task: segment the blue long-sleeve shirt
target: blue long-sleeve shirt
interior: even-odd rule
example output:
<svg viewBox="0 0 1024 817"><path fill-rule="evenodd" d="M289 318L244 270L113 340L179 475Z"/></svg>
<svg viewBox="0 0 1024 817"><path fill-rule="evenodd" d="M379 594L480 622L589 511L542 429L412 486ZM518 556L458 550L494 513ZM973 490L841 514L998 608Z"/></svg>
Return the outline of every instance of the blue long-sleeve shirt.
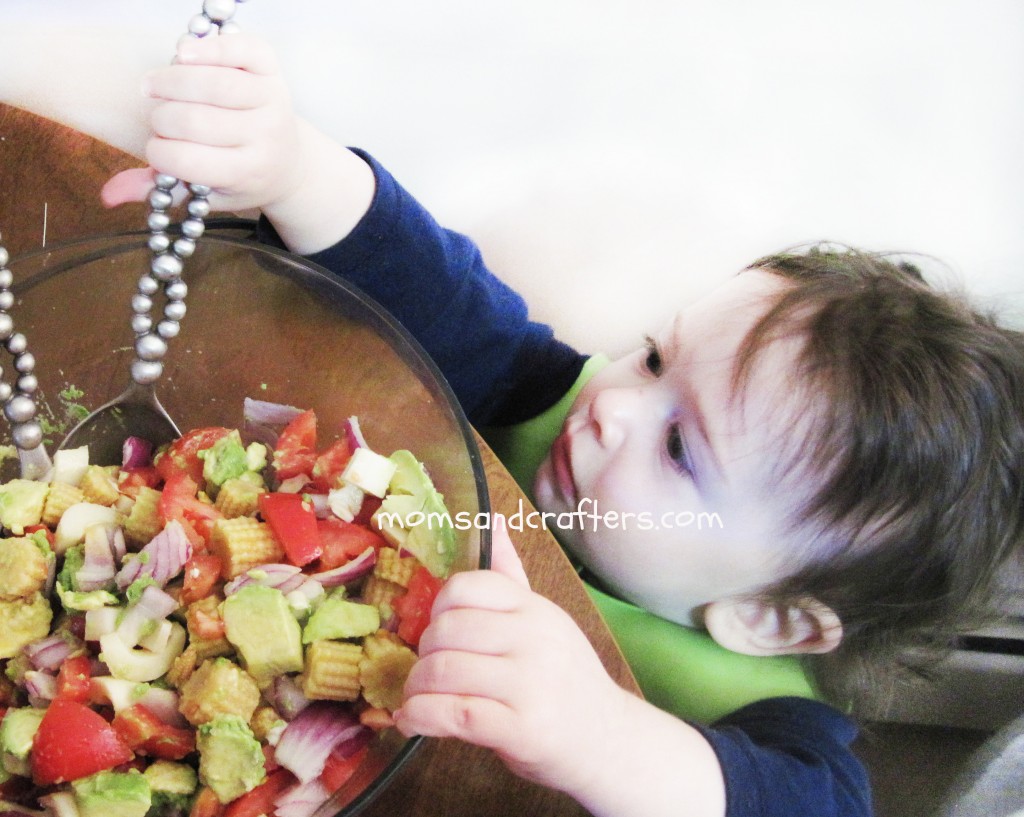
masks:
<svg viewBox="0 0 1024 817"><path fill-rule="evenodd" d="M463 235L444 229L371 157L360 152L375 172L376 191L369 211L351 233L339 243L308 258L354 284L389 310L416 338L444 374L471 422L478 427L510 425L532 418L556 403L575 383L588 357L556 339L550 327L530 320L524 299L487 270L476 244ZM870 790L866 772L851 748L858 729L848 717L824 703L800 697L775 697L746 705L709 726L696 725L714 749L722 767L727 793L727 817L864 817L871 814ZM260 239L280 244L265 220L260 226Z"/></svg>

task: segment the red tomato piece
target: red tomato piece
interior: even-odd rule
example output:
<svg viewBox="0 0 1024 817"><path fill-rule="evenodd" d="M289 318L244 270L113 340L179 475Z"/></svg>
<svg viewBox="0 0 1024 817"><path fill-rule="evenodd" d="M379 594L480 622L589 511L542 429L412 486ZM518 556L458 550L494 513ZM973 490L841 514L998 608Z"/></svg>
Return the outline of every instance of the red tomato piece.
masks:
<svg viewBox="0 0 1024 817"><path fill-rule="evenodd" d="M317 525L323 550L320 560L320 569L327 570L343 565L360 554L368 547L378 548L388 545L382 536L370 528L350 522L346 522L336 517L317 520Z"/></svg>
<svg viewBox="0 0 1024 817"><path fill-rule="evenodd" d="M205 427L192 430L176 440L155 459L154 465L161 476L166 480L173 474L182 471L189 475L197 484L202 484L204 463L198 456L198 452L212 447L218 440L230 433L230 429L222 427Z"/></svg>
<svg viewBox="0 0 1024 817"><path fill-rule="evenodd" d="M225 809L224 817L257 817L274 814L274 802L282 793L296 782L295 776L285 768L279 768L270 773L264 782L230 802Z"/></svg>
<svg viewBox="0 0 1024 817"><path fill-rule="evenodd" d="M316 416L314 410L308 410L296 416L282 431L275 446L272 460L277 478L283 480L302 474L311 475L317 459L316 446Z"/></svg>
<svg viewBox="0 0 1024 817"><path fill-rule="evenodd" d="M161 720L142 704L136 704L121 710L115 716L111 725L120 738L133 750L166 760L178 760L195 751L195 738L192 730L171 725Z"/></svg>
<svg viewBox="0 0 1024 817"><path fill-rule="evenodd" d="M58 697L53 700L46 710L34 739L30 760L33 779L37 785L45 786L78 779L131 761L134 755L131 749L103 717L83 704L67 698Z"/></svg>
<svg viewBox="0 0 1024 817"><path fill-rule="evenodd" d="M91 661L88 655L83 655L67 658L62 664L57 675L57 696L84 703L90 699Z"/></svg>
<svg viewBox="0 0 1024 817"><path fill-rule="evenodd" d="M317 489L325 492L335 488L339 487L339 479L352 454L352 450L346 438L335 442L323 452L318 455L312 470L312 483Z"/></svg>
<svg viewBox="0 0 1024 817"><path fill-rule="evenodd" d="M184 570L184 583L179 597L182 604L186 605L210 595L220 580L223 567L222 560L216 555L200 551L194 551L192 556L186 563Z"/></svg>
<svg viewBox="0 0 1024 817"><path fill-rule="evenodd" d="M140 466L132 468L122 468L118 484L120 492L130 496L135 496L141 487L156 488L164 478L154 466Z"/></svg>
<svg viewBox="0 0 1024 817"><path fill-rule="evenodd" d="M399 619L397 635L412 646L417 648L421 635L429 623L431 610L435 598L443 585L443 580L432 575L426 567L419 566L411 577L406 593L394 600L393 608Z"/></svg>
<svg viewBox="0 0 1024 817"><path fill-rule="evenodd" d="M55 535L46 525L40 524L39 525L27 526L24 530L25 535L30 535L37 532L43 532L52 548L55 542Z"/></svg>
<svg viewBox="0 0 1024 817"><path fill-rule="evenodd" d="M362 762L367 752L368 747L364 747L350 756L343 758L333 752L328 757L320 777L321 782L327 790L333 793L349 780Z"/></svg>
<svg viewBox="0 0 1024 817"><path fill-rule="evenodd" d="M299 494L283 493L265 493L259 495L258 504L260 513L285 551L288 561L297 566L301 567L319 558L322 550L316 516L311 504L305 501Z"/></svg>
<svg viewBox="0 0 1024 817"><path fill-rule="evenodd" d="M158 507L158 512L165 523L175 519L189 523L193 531L202 535L204 531L208 538L209 530L203 526L224 516L214 506L197 499L198 485L186 472L179 471L171 474L165 481ZM190 531L186 525L186 535Z"/></svg>

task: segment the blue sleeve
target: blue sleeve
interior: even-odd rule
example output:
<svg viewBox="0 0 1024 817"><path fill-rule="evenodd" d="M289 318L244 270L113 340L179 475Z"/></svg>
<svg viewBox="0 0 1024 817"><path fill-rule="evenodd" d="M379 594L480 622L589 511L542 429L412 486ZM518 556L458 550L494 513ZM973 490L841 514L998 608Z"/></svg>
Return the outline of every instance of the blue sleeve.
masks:
<svg viewBox="0 0 1024 817"><path fill-rule="evenodd" d="M869 817L872 813L870 787L867 772L851 748L858 730L851 720L830 706L805 698L775 698L755 702L732 713L709 727L698 727L715 750L721 764L725 780L728 817Z"/></svg>
<svg viewBox="0 0 1024 817"><path fill-rule="evenodd" d="M543 412L572 386L586 358L554 338L551 327L530 320L524 299L488 271L475 244L463 235L442 228L371 156L355 151L373 168L377 188L370 209L351 234L336 245L309 256L310 260L347 279L383 305L418 340L444 375L470 420L477 426L514 424ZM260 240L279 244L268 222L260 220Z"/></svg>

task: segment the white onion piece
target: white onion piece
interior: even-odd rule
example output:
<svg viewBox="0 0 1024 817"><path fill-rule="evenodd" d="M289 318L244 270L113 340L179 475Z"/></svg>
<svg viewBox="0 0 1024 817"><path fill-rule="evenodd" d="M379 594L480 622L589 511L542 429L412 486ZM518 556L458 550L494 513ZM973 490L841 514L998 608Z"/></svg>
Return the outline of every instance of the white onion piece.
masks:
<svg viewBox="0 0 1024 817"><path fill-rule="evenodd" d="M309 577L320 583L323 587L328 588L351 583L367 575L373 568L377 560L377 550L370 545L361 553L345 564L327 571L313 574Z"/></svg>
<svg viewBox="0 0 1024 817"><path fill-rule="evenodd" d="M178 601L155 585L148 585L144 589L137 602L125 610L115 630L118 637L125 646L132 647L137 645L148 625L163 620L178 608Z"/></svg>
<svg viewBox="0 0 1024 817"><path fill-rule="evenodd" d="M116 583L119 589L124 590L142 576L149 576L161 587L181 572L192 553L192 547L182 526L178 521L172 520L137 554L126 559L116 577Z"/></svg>
<svg viewBox="0 0 1024 817"><path fill-rule="evenodd" d="M84 558L82 567L75 573L75 581L79 590L86 591L105 589L114 578L117 571L117 566L113 543L114 532L120 530L116 527L103 525L92 525L85 530L84 545Z"/></svg>
<svg viewBox="0 0 1024 817"><path fill-rule="evenodd" d="M139 698L136 702L144 706L154 715L162 721L174 726L185 727L188 723L182 714L178 711L179 695L175 690L151 686Z"/></svg>
<svg viewBox="0 0 1024 817"><path fill-rule="evenodd" d="M121 608L117 607L104 606L96 609L85 611L85 640L91 642L98 642L101 636L116 630Z"/></svg>
<svg viewBox="0 0 1024 817"><path fill-rule="evenodd" d="M317 778L308 782L299 784L286 789L274 802L274 816L279 817L311 817L318 809L332 795Z"/></svg>
<svg viewBox="0 0 1024 817"><path fill-rule="evenodd" d="M336 745L351 738L363 727L347 705L329 701L314 701L299 712L283 732L276 746L274 755L276 762L290 771L303 783L308 783L320 776L329 755Z"/></svg>
<svg viewBox="0 0 1024 817"><path fill-rule="evenodd" d="M31 701L49 701L56 697L57 685L56 676L46 672L30 670L24 673L24 682L26 691Z"/></svg>

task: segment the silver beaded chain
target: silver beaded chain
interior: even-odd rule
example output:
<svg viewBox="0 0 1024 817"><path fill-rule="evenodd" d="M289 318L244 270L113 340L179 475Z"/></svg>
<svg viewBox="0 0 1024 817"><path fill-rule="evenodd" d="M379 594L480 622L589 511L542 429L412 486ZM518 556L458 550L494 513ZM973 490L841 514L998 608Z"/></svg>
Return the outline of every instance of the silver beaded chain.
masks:
<svg viewBox="0 0 1024 817"><path fill-rule="evenodd" d="M13 274L7 266L9 259L8 251L0 245L0 340L13 358L17 376L13 386L3 379L3 371L0 367L0 399L3 403L3 411L12 428L12 441L19 450L30 451L41 445L43 435L41 426L35 419L37 409L34 396L39 384L35 375L35 358L27 349L26 335L15 331L13 319L9 313L15 301L11 288L13 281Z"/></svg>
<svg viewBox="0 0 1024 817"><path fill-rule="evenodd" d="M139 279L137 292L132 299L136 359L131 366L131 377L140 385L154 383L161 375L168 341L178 335L181 321L186 313L185 299L188 287L181 277L185 260L194 253L197 241L205 232L205 220L211 210L208 199L211 189L206 185L188 184L187 218L181 224L181 237L172 241L167 231L171 221L168 212L173 202L172 192L180 180L168 174L158 174L148 200L150 212L146 223L151 234L147 244L152 254L149 271ZM214 33L225 34L238 32L238 25L232 20L237 4L245 0L205 0L202 12L190 19L185 37L202 38ZM154 306L153 298L162 288L165 300L162 319L155 324L151 313Z"/></svg>

